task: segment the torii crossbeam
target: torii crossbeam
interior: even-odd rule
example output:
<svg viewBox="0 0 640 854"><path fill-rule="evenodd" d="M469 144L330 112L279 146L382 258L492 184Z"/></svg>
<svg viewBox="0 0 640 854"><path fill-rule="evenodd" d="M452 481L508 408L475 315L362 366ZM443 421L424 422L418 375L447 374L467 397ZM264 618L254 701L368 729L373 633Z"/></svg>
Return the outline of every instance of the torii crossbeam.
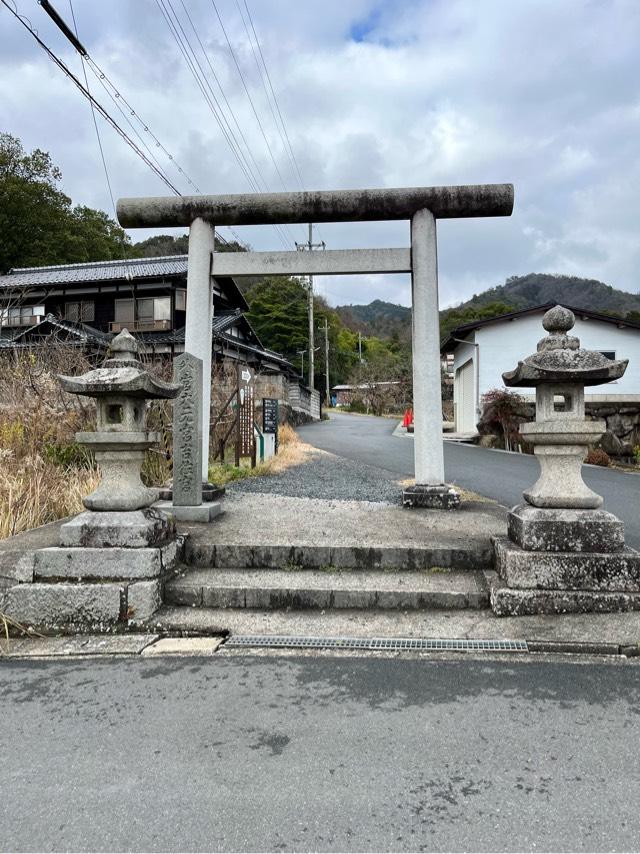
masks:
<svg viewBox="0 0 640 854"><path fill-rule="evenodd" d="M508 216L513 212L514 190L511 184L474 185L253 194L136 198L119 199L117 206L118 221L124 228L189 226L186 335L185 350L203 360L203 478L207 480L209 435L212 331L212 279L213 275L244 276L271 275L314 275L412 272L412 326L415 487L404 491L405 505L450 508L458 505L460 496L444 482L438 298L436 218ZM411 248L336 250L317 252L275 252L215 253L214 226L397 220L410 220Z"/></svg>

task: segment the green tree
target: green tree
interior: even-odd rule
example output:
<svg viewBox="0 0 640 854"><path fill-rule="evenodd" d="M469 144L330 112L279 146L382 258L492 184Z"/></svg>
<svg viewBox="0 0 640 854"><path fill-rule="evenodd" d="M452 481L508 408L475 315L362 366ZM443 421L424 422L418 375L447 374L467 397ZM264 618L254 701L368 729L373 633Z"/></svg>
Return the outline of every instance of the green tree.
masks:
<svg viewBox="0 0 640 854"><path fill-rule="evenodd" d="M39 149L26 153L20 140L6 133L0 133L0 273L5 273L13 267L32 266L106 260L122 257L123 249L129 242L128 236L106 213L83 206L72 207L71 199L58 187L62 177L60 170L52 161L49 154Z"/></svg>
<svg viewBox="0 0 640 854"><path fill-rule="evenodd" d="M457 327L477 320L488 319L512 312L514 308L513 306L501 301L496 301L477 307L453 308L441 312L440 319L440 331L442 340L448 335Z"/></svg>

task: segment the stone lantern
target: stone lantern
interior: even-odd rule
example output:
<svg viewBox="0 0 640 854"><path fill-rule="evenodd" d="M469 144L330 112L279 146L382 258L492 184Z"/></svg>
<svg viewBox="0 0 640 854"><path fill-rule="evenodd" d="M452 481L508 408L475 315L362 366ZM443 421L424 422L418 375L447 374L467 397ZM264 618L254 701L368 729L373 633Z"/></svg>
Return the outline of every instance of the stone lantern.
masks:
<svg viewBox="0 0 640 854"><path fill-rule="evenodd" d="M59 376L64 391L95 398L97 402L97 430L93 432L80 432L75 435L78 442L93 451L102 473L102 479L97 489L83 500L85 507L92 511L133 511L148 507L158 499L158 491L145 486L139 478L145 452L158 441L158 434L146 431L147 400L175 398L181 386L156 380L146 371L137 357L137 342L125 328L112 342L110 348L111 356L102 366L78 377Z"/></svg>
<svg viewBox="0 0 640 854"><path fill-rule="evenodd" d="M146 430L147 400L175 398L181 385L161 382L150 376L138 358L136 340L124 329L111 343L110 356L103 366L78 377L60 376L59 380L66 391L95 398L97 402L97 431L76 433L76 440L93 451L101 470L102 478L98 488L83 501L86 510L60 525L58 545L41 548L33 553L32 583L19 585L10 606L16 618L26 623L64 631L111 631L145 623L161 605L164 581L181 556L181 542L176 536L174 517L153 506L158 492L144 486L139 476L145 451L153 445L158 436Z"/></svg>
<svg viewBox="0 0 640 854"><path fill-rule="evenodd" d="M515 370L502 374L506 386L536 388L536 417L534 422L522 425L520 433L532 445L540 466L540 476L536 483L522 494L526 502L513 508L508 515L508 538L495 539L497 579L492 587L491 600L494 612L503 615L640 608L640 554L624 546L624 524L613 515L600 509L604 500L586 485L582 477L582 466L589 447L598 441L607 428L603 421L585 420L584 386L598 385L619 379L626 370L628 360L611 360L600 353L581 348L578 338L569 334L576 319L570 310L558 305L544 314L543 325L549 334L538 343L536 353L520 362Z"/></svg>

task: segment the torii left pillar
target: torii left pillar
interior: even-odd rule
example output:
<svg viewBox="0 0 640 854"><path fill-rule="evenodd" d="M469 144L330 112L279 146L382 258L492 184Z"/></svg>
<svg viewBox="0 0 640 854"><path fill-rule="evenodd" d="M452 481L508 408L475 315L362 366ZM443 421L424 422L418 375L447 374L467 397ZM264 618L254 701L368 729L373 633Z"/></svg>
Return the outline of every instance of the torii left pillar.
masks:
<svg viewBox="0 0 640 854"><path fill-rule="evenodd" d="M213 225L201 218L196 218L191 223L189 231L188 265L187 278L187 305L185 331L185 351L202 360L202 479L205 484L208 480L211 380L213 297L212 260L215 247L215 230Z"/></svg>

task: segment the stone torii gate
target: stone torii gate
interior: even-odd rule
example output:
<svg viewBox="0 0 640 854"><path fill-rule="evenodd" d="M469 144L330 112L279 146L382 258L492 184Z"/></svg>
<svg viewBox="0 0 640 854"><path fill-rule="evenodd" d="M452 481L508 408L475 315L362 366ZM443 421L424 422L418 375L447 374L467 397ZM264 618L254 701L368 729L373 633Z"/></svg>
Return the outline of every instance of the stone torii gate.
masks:
<svg viewBox="0 0 640 854"><path fill-rule="evenodd" d="M189 226L186 332L185 350L203 361L202 413L203 417L203 480L207 479L209 436L212 335L212 276L310 275L393 273L410 272L412 277L412 325L415 486L404 491L403 501L407 506L456 507L460 496L444 482L439 332L436 219L511 215L514 195L512 184L475 185L254 194L135 198L119 199L117 206L118 221L124 228ZM358 249L300 253L296 251L221 253L214 251L215 226L370 221L410 220L411 248Z"/></svg>

